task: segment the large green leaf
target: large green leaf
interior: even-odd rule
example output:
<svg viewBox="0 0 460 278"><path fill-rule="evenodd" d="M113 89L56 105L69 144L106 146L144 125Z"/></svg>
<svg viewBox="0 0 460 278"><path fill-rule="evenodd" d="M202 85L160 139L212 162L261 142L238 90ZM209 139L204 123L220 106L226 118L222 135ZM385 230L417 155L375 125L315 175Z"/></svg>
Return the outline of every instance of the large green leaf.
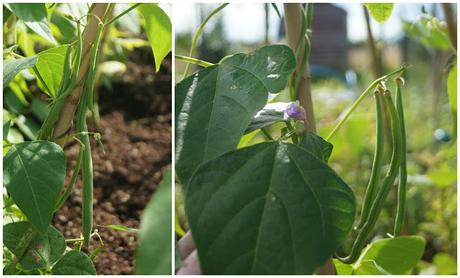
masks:
<svg viewBox="0 0 460 278"><path fill-rule="evenodd" d="M63 150L60 146L52 142L46 141L33 141L12 145L4 157L3 161L4 179L4 184L17 205L30 221L42 234L46 232L50 223L56 203L64 182L66 167L66 162Z"/></svg>
<svg viewBox="0 0 460 278"><path fill-rule="evenodd" d="M22 221L20 222L16 222L7 224L3 226L3 242L6 247L16 256L20 256L24 253L27 248L33 237L33 229L29 222Z"/></svg>
<svg viewBox="0 0 460 278"><path fill-rule="evenodd" d="M55 275L96 275L96 270L90 258L85 253L73 250L67 253L56 263L52 269L52 273Z"/></svg>
<svg viewBox="0 0 460 278"><path fill-rule="evenodd" d="M47 233L43 234L34 233L31 224L28 222L25 221L21 222L16 222L7 224L3 227L4 243L7 248L15 255L21 258L20 262L21 266L24 270L32 270L42 268L49 268L61 257L64 252L66 247L65 240L62 234L52 226L49 226Z"/></svg>
<svg viewBox="0 0 460 278"><path fill-rule="evenodd" d="M355 202L353 192L335 173L329 166L301 147L291 144L268 142L233 151L203 164L197 170L189 182L186 198L186 210L194 240L197 246L203 274L311 274L328 259L345 239L353 224L355 209Z"/></svg>
<svg viewBox="0 0 460 278"><path fill-rule="evenodd" d="M331 154L333 149L333 145L319 136L311 132L308 132L304 138L302 140L299 146L302 147L313 154L314 155L321 160L327 163Z"/></svg>
<svg viewBox="0 0 460 278"><path fill-rule="evenodd" d="M60 46L53 48L38 53L38 60L36 64L36 67L45 84L43 85L50 90L45 92L51 97L56 97L58 93L59 86L62 78L63 72L65 55L66 55L67 46Z"/></svg>
<svg viewBox="0 0 460 278"><path fill-rule="evenodd" d="M447 87L448 94L450 107L452 113L453 121L453 132L454 136L456 136L457 126L457 67L456 62L455 64L451 69L448 74Z"/></svg>
<svg viewBox="0 0 460 278"><path fill-rule="evenodd" d="M289 47L282 45L273 45L264 47L249 54L235 54L224 59L218 64L198 71L178 84L176 90L176 172L184 186L194 171L202 162L215 158L228 151L235 149L254 115L263 108L267 101L268 93L277 93L286 86L287 80L295 67L295 56Z"/></svg>
<svg viewBox="0 0 460 278"><path fill-rule="evenodd" d="M21 71L29 68L34 66L39 58L36 56L31 56L33 57L15 59L13 60L4 60L3 63L3 88L5 88L16 75Z"/></svg>
<svg viewBox="0 0 460 278"><path fill-rule="evenodd" d="M394 5L393 3L366 3L365 5L367 8L372 17L378 22L383 22L389 19L392 13Z"/></svg>
<svg viewBox="0 0 460 278"><path fill-rule="evenodd" d="M171 22L168 15L156 4L152 3L144 3L137 7L138 11L142 14L145 20L145 27L148 39L152 48L154 55L156 71L159 71L161 63L164 58L171 51L172 43L172 33Z"/></svg>
<svg viewBox="0 0 460 278"><path fill-rule="evenodd" d="M158 189L154 194L143 215L141 221L141 228L139 234L139 241L136 253L136 265L135 263L136 274L145 275L170 275L172 266L171 257L172 252L171 247L172 233L171 226L172 217L171 214L171 207L172 203L171 198L172 189L171 178L171 171L168 171Z"/></svg>
<svg viewBox="0 0 460 278"><path fill-rule="evenodd" d="M381 275L385 274L400 275L410 274L411 271L422 257L425 247L425 241L422 237L416 236L401 236L399 237L384 239L373 242L365 249L357 262L352 267L352 274L369 275ZM350 274L348 269L342 266L342 262L336 261L334 262L342 272L338 272L338 274Z"/></svg>
<svg viewBox="0 0 460 278"><path fill-rule="evenodd" d="M66 245L64 237L60 232L53 227L49 226L47 233L43 235L37 233L31 244L27 250L24 256L20 262L23 269L28 270L33 270L39 268L50 268L54 263L60 259L66 248Z"/></svg>
<svg viewBox="0 0 460 278"><path fill-rule="evenodd" d="M26 26L45 39L54 44L57 44L52 34L50 27L48 23L47 11L45 3L5 3L6 6L20 19L24 22Z"/></svg>

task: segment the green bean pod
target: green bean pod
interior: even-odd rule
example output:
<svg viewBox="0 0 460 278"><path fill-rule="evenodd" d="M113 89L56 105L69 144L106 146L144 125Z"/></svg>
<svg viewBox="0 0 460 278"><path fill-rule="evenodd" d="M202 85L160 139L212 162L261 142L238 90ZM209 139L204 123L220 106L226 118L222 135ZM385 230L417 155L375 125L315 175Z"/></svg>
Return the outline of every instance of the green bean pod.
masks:
<svg viewBox="0 0 460 278"><path fill-rule="evenodd" d="M90 143L86 121L86 113L93 94L94 84L94 76L96 72L98 47L100 43L103 27L100 27L93 45L91 49L90 64L84 86L83 94L81 98L77 113L77 128L78 132L81 132L80 139L84 145L83 156L82 179L83 177L82 204L82 230L85 245L89 247L89 244L93 226L93 168Z"/></svg>
<svg viewBox="0 0 460 278"><path fill-rule="evenodd" d="M347 264L354 263L359 258L361 251L365 245L371 232L373 229L386 199L393 185L398 174L398 171L401 164L401 154L402 150L400 122L394 103L388 91L385 91L384 95L388 105L387 106L390 113L391 120L392 138L393 147L390 168L386 175L378 192L376 197L373 202L370 210L368 219L360 230L352 248L350 255L344 258L338 257L339 260Z"/></svg>
<svg viewBox="0 0 460 278"><path fill-rule="evenodd" d="M400 123L401 141L401 145L402 150L401 155L401 163L399 171L400 177L399 185L398 189L397 206L397 212L395 221L394 232L394 236L399 236L401 232L403 226L405 210L406 195L407 173L406 147L406 133L405 129L404 116L401 86L405 83L401 77L396 80L396 108L398 115Z"/></svg>
<svg viewBox="0 0 460 278"><path fill-rule="evenodd" d="M365 194L363 201L362 210L360 221L357 227L358 229L362 228L362 227L367 220L369 215L370 209L380 183L379 184L381 170L383 161L384 139L385 134L384 125L384 114L382 108L382 102L381 97L376 90L375 96L376 112L376 142L373 161L371 174L367 188Z"/></svg>

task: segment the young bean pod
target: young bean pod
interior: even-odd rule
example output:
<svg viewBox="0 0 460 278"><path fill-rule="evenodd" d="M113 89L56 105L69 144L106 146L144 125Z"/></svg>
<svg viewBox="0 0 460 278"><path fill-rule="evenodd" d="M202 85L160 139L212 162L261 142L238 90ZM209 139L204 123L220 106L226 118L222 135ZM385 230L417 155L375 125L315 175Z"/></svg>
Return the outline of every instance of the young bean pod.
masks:
<svg viewBox="0 0 460 278"><path fill-rule="evenodd" d="M368 218L370 209L380 183L379 184L381 170L383 161L384 139L385 134L384 125L384 116L382 102L380 95L379 96L377 90L374 95L375 99L376 109L376 142L373 161L371 174L367 188L365 194L363 202L362 211L360 221L357 227L359 230L364 224Z"/></svg>
<svg viewBox="0 0 460 278"><path fill-rule="evenodd" d="M387 105L391 118L392 139L393 147L390 168L386 175L372 204L367 221L365 222L356 239L352 247L351 253L346 258L338 257L339 260L347 264L354 263L359 258L361 251L365 245L371 232L373 229L386 199L393 185L398 173L399 168L401 164L401 151L402 153L400 121L393 101L389 92L387 90L384 95L388 105Z"/></svg>
<svg viewBox="0 0 460 278"><path fill-rule="evenodd" d="M400 177L398 190L397 207L397 212L395 221L394 232L394 236L399 236L401 232L403 226L405 210L406 193L407 175L406 147L406 137L403 106L401 87L404 83L404 81L401 77L396 80L396 108L398 115L400 123L401 141L401 145L402 150L401 155L401 163L399 171Z"/></svg>
<svg viewBox="0 0 460 278"><path fill-rule="evenodd" d="M94 86L94 76L96 72L97 58L98 49L100 42L103 27L100 27L93 45L91 49L90 63L87 77L85 81L83 94L81 98L77 113L77 131L81 132L80 139L84 146L82 164L83 162L82 175L83 180L82 201L82 231L85 245L88 246L90 241L93 224L93 169L90 143L86 121L86 114L91 97L92 98Z"/></svg>

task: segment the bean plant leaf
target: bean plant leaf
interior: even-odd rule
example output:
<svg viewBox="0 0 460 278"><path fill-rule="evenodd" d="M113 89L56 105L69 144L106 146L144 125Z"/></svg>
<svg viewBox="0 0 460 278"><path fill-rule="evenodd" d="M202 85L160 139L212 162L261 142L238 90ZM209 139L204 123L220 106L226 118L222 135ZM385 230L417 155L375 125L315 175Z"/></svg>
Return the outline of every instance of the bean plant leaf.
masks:
<svg viewBox="0 0 460 278"><path fill-rule="evenodd" d="M38 58L36 65L37 70L44 82L46 86L50 91L46 93L51 97L56 97L58 93L59 87L62 77L66 52L68 46L58 46L60 47L51 48L41 52L37 54Z"/></svg>
<svg viewBox="0 0 460 278"><path fill-rule="evenodd" d="M14 13L17 17L23 21L25 25L39 35L53 44L57 44L52 34L51 29L48 23L48 17L46 8L45 3L5 3L6 7Z"/></svg>
<svg viewBox="0 0 460 278"><path fill-rule="evenodd" d="M176 117L177 121L176 130L176 172L182 184L186 185L188 180L196 168L203 162L215 158L228 151L235 149L239 141L255 114L265 106L269 93L277 93L285 87L288 79L296 65L294 54L289 47L282 45L271 45L259 49L249 54L237 54L224 58L219 64L208 67L195 73L176 85Z"/></svg>
<svg viewBox="0 0 460 278"><path fill-rule="evenodd" d="M14 200L17 205L39 232L43 234L47 231L52 217L55 206L64 182L66 167L66 162L63 150L59 145L49 141L33 141L12 145L4 157L3 161L4 173L4 184L8 192Z"/></svg>
<svg viewBox="0 0 460 278"><path fill-rule="evenodd" d="M186 210L193 237L197 247L203 274L311 274L328 259L345 239L352 226L355 212L355 200L352 191L329 166L301 147L292 144L268 142L233 151L202 164L194 174L189 183L186 198Z"/></svg>
<svg viewBox="0 0 460 278"><path fill-rule="evenodd" d="M60 232L53 227L49 226L47 233L42 235L37 232L35 236L29 247L20 262L23 269L28 270L32 270L40 268L50 268L54 263L60 259L66 249L66 245L64 237Z"/></svg>
<svg viewBox="0 0 460 278"><path fill-rule="evenodd" d="M433 48L443 50L449 50L452 46L449 37L446 23L433 16L426 14L422 14L413 22L404 21L403 28L406 33L413 39L419 42L429 49Z"/></svg>
<svg viewBox="0 0 460 278"><path fill-rule="evenodd" d="M148 39L152 48L154 56L155 62L156 71L158 72L162 61L171 50L172 44L172 31L171 22L169 17L157 4L151 3L142 3L137 8L140 13L141 13L145 20L145 27Z"/></svg>
<svg viewBox="0 0 460 278"><path fill-rule="evenodd" d="M171 257L172 252L171 247L172 233L171 223L172 219L171 210L172 201L171 200L172 187L171 180L171 171L167 171L159 187L153 196L147 207L141 220L141 227L139 233L139 243L136 252L136 263L135 268L136 274L145 275L167 275L171 274L171 268L172 264Z"/></svg>
<svg viewBox="0 0 460 278"><path fill-rule="evenodd" d="M5 140L7 138L9 131L9 130L11 126L11 120L9 120L3 123L3 139Z"/></svg>
<svg viewBox="0 0 460 278"><path fill-rule="evenodd" d="M302 140L299 146L310 152L314 155L319 159L327 163L331 154L333 149L333 145L319 136L311 132L308 132L307 134Z"/></svg>
<svg viewBox="0 0 460 278"><path fill-rule="evenodd" d="M385 275L389 274L394 275L403 275L410 274L412 269L414 268L423 255L425 247L425 240L419 236L400 236L393 238L389 238L375 241L368 245L357 262L352 267L352 273L350 273L348 268L341 266L343 264L338 261L333 261L337 266L338 274L381 275Z"/></svg>
<svg viewBox="0 0 460 278"><path fill-rule="evenodd" d="M394 5L393 3L366 3L365 5L368 10L370 14L377 22L381 23L387 21L390 17L392 13Z"/></svg>
<svg viewBox="0 0 460 278"><path fill-rule="evenodd" d="M27 271L42 268L49 268L61 257L64 252L66 247L65 240L62 234L52 226L49 226L47 233L43 234L35 233L30 222L24 221L6 224L3 228L4 244L16 257L21 257L20 263L22 268Z"/></svg>
<svg viewBox="0 0 460 278"><path fill-rule="evenodd" d="M34 66L38 60L38 56L31 56L33 57L15 59L13 60L4 60L3 63L3 88L5 88L16 75L23 70L27 69Z"/></svg>
<svg viewBox="0 0 460 278"><path fill-rule="evenodd" d="M447 87L448 94L450 107L452 113L453 121L453 134L455 137L457 132L456 126L457 128L457 67L456 62L455 64L451 69L448 74Z"/></svg>
<svg viewBox="0 0 460 278"><path fill-rule="evenodd" d="M82 252L73 250L68 252L56 263L52 269L52 273L55 275L96 275L96 270L89 256Z"/></svg>
<svg viewBox="0 0 460 278"><path fill-rule="evenodd" d="M16 256L20 257L24 253L27 248L33 237L33 228L29 222L23 221L19 221L21 222L16 222L7 224L3 226L3 242L6 247Z"/></svg>

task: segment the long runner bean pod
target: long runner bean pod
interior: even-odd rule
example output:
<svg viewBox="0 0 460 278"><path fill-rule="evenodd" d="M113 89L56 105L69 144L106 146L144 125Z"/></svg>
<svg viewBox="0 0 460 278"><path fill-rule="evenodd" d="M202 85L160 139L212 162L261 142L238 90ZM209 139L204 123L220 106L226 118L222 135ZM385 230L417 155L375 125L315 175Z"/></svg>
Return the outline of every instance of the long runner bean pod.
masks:
<svg viewBox="0 0 460 278"><path fill-rule="evenodd" d="M405 208L406 195L407 173L406 148L406 137L403 106L401 87L404 83L404 81L401 77L396 79L396 108L398 115L400 123L401 141L402 146L401 159L401 163L399 171L400 177L398 189L397 208L397 212L395 221L394 232L394 236L399 236L401 232L404 220Z"/></svg>
<svg viewBox="0 0 460 278"><path fill-rule="evenodd" d="M359 258L361 251L365 245L371 232L374 227L388 194L391 189L398 174L398 172L401 162L401 151L402 151L400 123L398 115L393 101L388 91L383 94L384 95L388 105L387 105L391 118L392 139L393 145L392 156L389 170L386 175L374 201L372 204L368 219L359 232L357 237L352 247L351 253L346 257L338 257L339 260L347 264L354 263Z"/></svg>
<svg viewBox="0 0 460 278"><path fill-rule="evenodd" d="M85 81L84 91L79 104L77 114L77 131L81 132L80 139L84 145L82 165L83 190L82 191L82 231L85 245L89 246L93 224L93 167L92 162L91 149L86 121L86 113L94 87L94 76L96 72L97 58L98 49L100 42L103 26L99 28L94 44L91 49L90 64L88 74Z"/></svg>
<svg viewBox="0 0 460 278"><path fill-rule="evenodd" d="M375 197L379 184L381 170L383 161L384 139L385 134L384 125L384 115L382 106L381 99L378 94L377 90L375 94L376 114L376 142L373 161L371 174L364 198L361 215L360 221L356 228L360 229L368 219L370 209L373 201Z"/></svg>

